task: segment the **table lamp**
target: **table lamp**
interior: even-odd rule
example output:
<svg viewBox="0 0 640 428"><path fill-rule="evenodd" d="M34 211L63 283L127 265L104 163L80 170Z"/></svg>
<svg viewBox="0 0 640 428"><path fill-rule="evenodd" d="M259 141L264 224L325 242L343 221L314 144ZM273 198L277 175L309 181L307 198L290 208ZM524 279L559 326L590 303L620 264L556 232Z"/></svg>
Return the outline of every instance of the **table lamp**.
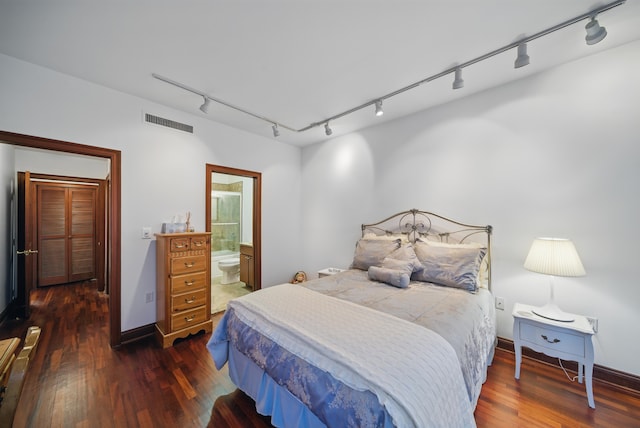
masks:
<svg viewBox="0 0 640 428"><path fill-rule="evenodd" d="M583 276L586 274L584 268L574 245L572 241L568 239L556 238L536 238L533 242L524 264L525 269L535 272L545 274L550 276L550 297L548 302L545 306L532 310L536 315L556 321L569 322L574 320L573 315L564 312L555 304L554 291L553 276L561 276L572 277Z"/></svg>

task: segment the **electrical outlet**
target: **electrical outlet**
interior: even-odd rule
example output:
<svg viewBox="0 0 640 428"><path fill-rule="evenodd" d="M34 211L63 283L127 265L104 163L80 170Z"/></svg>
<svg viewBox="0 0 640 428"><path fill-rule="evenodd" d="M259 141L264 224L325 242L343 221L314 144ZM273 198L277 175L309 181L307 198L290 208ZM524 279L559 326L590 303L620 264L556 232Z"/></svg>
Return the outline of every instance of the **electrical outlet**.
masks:
<svg viewBox="0 0 640 428"><path fill-rule="evenodd" d="M598 331L598 319L594 317L586 317L590 324L593 329L594 333L597 333Z"/></svg>
<svg viewBox="0 0 640 428"><path fill-rule="evenodd" d="M504 298L502 297L496 297L495 300L495 305L496 309L500 310L504 310L505 304Z"/></svg>
<svg viewBox="0 0 640 428"><path fill-rule="evenodd" d="M152 292L147 292L145 296L145 301L146 303L150 303L154 301L154 293Z"/></svg>
<svg viewBox="0 0 640 428"><path fill-rule="evenodd" d="M151 227L143 227L142 230L142 239L151 239Z"/></svg>

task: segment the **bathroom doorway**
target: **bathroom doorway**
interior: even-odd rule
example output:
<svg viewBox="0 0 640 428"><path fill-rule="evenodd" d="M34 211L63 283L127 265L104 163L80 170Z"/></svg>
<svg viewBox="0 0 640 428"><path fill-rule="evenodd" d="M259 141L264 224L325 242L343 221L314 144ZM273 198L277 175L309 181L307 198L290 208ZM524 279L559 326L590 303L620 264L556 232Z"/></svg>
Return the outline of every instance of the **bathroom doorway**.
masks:
<svg viewBox="0 0 640 428"><path fill-rule="evenodd" d="M207 164L206 169L207 184L206 189L206 227L211 236L211 310L212 314L226 310L227 301L261 288L260 238L261 200L261 173Z"/></svg>

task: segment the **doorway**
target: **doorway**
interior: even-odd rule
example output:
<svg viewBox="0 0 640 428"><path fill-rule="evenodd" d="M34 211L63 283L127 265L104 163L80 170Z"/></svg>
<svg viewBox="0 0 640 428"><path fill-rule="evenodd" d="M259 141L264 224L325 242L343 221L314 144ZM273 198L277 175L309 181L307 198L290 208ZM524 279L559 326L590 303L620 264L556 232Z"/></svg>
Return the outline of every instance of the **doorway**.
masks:
<svg viewBox="0 0 640 428"><path fill-rule="evenodd" d="M18 172L20 181L27 181L32 190L28 194L32 195L35 204L27 204L28 211L23 215L34 218L28 223L33 224L37 251L33 258L37 259L34 284L39 287L82 281L91 281L100 292L105 290L104 263L106 259L105 248L105 194L106 180L74 177L64 177L42 174Z"/></svg>
<svg viewBox="0 0 640 428"><path fill-rule="evenodd" d="M216 313L225 310L227 301L261 288L261 247L260 242L261 232L260 228L261 218L261 173L207 164L206 169L206 231L211 233L211 312Z"/></svg>
<svg viewBox="0 0 640 428"><path fill-rule="evenodd" d="M121 215L121 151L78 144L69 142L0 131L0 143L23 147L35 148L49 151L90 156L107 159L109 163L109 167L106 194L106 209L108 218L105 244L106 248L106 268L109 273L106 287L109 292L109 340L112 347L119 346L121 342ZM18 300L23 298L22 304L28 304L30 290L25 289L24 284L18 284ZM19 301L15 304L20 305Z"/></svg>

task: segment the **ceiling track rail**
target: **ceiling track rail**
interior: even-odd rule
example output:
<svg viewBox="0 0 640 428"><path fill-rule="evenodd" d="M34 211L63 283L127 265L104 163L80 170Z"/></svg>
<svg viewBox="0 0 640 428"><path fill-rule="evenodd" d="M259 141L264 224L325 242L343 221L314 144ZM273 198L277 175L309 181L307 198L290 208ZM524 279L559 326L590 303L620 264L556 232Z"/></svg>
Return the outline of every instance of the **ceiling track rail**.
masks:
<svg viewBox="0 0 640 428"><path fill-rule="evenodd" d="M432 81L456 72L457 69L462 69L500 54L524 44L562 29L586 19L593 18L600 14L623 4L627 0L618 0L611 3L604 5L527 37L523 38L477 57L449 68L411 84L324 119L310 124L301 128L286 125L281 122L260 114L255 113L215 97L176 81L155 73L151 73L154 78L182 89L217 103L278 127L292 132L299 133L324 125L343 117L398 95Z"/></svg>

